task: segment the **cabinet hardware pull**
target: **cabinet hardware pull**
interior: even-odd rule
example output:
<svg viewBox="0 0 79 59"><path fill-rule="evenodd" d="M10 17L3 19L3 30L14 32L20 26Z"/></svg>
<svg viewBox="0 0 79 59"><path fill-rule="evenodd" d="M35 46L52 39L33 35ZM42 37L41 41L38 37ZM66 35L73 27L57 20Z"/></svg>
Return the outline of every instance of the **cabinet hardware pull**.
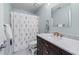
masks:
<svg viewBox="0 0 79 59"><path fill-rule="evenodd" d="M46 53L48 54L47 50Z"/></svg>
<svg viewBox="0 0 79 59"><path fill-rule="evenodd" d="M48 51L46 51L44 52L48 54Z"/></svg>
<svg viewBox="0 0 79 59"><path fill-rule="evenodd" d="M45 45L48 47L48 44Z"/></svg>

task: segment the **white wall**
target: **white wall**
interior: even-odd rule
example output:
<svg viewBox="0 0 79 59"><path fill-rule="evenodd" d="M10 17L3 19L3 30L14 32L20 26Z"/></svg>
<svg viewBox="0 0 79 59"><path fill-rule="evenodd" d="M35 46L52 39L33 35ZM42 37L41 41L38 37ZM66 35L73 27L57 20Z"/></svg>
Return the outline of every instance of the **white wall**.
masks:
<svg viewBox="0 0 79 59"><path fill-rule="evenodd" d="M50 32L57 31L70 34L74 34L79 35L79 26L78 28L79 22L79 4L76 3L74 4L75 3L71 4L71 20L72 18L71 22L71 24L72 22L71 27L61 28L57 28L53 27L53 26L52 24L51 28Z"/></svg>
<svg viewBox="0 0 79 59"><path fill-rule="evenodd" d="M3 22L4 18L4 4L2 3L0 3L0 46L4 37L5 39L4 35L5 37L4 32L4 26L3 28L4 20ZM4 54L4 51L0 51L0 54Z"/></svg>
<svg viewBox="0 0 79 59"><path fill-rule="evenodd" d="M10 22L10 8L11 10L10 4L6 3L0 3L0 41L1 43L1 39L4 38L6 39L6 36L5 36L3 24L9 24ZM9 49L11 48L7 47L3 50L1 52L0 50L0 54L8 54L9 53ZM8 41L8 43L9 43L9 42Z"/></svg>
<svg viewBox="0 0 79 59"><path fill-rule="evenodd" d="M9 24L10 22L10 17L11 7L9 3L4 3L4 23Z"/></svg>
<svg viewBox="0 0 79 59"><path fill-rule="evenodd" d="M50 12L47 12L51 10L50 9L47 5L45 5L43 6L38 10L36 14L39 16L39 33L44 33L45 31L46 20L48 20L50 16Z"/></svg>
<svg viewBox="0 0 79 59"><path fill-rule="evenodd" d="M49 6L45 5L40 9L39 10L36 14L39 16L40 16L39 29L40 32L45 32L45 20L49 19L50 21L50 32L58 31L61 32L70 34L74 34L79 35L79 26L78 28L79 24L79 4L78 3L74 3L72 4L71 5L71 9L72 15L71 13L72 17L72 18L71 22L72 20L71 24L72 23L71 27L60 28L54 27L53 26L53 20L51 18L51 10L50 12L51 7L52 7L56 4L53 4Z"/></svg>
<svg viewBox="0 0 79 59"><path fill-rule="evenodd" d="M57 4L52 4L52 6L50 6L46 4L39 9L36 13L36 15L38 15L40 19L39 20L39 33L45 33L46 31L46 20L50 20L51 18L51 7L55 6L56 5L58 4L56 3Z"/></svg>
<svg viewBox="0 0 79 59"><path fill-rule="evenodd" d="M10 4L6 3L0 3L1 7L0 5L1 10L0 8L1 13L0 14L2 19L3 17L2 21L5 23L9 24L10 18L10 11L11 9ZM2 23L2 22L1 21L1 23Z"/></svg>
<svg viewBox="0 0 79 59"><path fill-rule="evenodd" d="M4 16L3 9L3 5L4 4L0 3L0 29L3 24L3 14Z"/></svg>

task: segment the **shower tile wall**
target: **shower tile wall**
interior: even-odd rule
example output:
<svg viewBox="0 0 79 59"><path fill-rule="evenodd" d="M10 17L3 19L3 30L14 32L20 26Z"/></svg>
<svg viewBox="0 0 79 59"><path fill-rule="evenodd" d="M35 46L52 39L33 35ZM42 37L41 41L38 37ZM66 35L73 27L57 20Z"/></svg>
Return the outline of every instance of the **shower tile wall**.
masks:
<svg viewBox="0 0 79 59"><path fill-rule="evenodd" d="M13 46L14 52L19 51L23 49L24 49L28 48L29 44L32 40L36 40L36 36L38 31L38 17L37 16L25 14L16 12L11 12L11 23L13 34Z"/></svg>

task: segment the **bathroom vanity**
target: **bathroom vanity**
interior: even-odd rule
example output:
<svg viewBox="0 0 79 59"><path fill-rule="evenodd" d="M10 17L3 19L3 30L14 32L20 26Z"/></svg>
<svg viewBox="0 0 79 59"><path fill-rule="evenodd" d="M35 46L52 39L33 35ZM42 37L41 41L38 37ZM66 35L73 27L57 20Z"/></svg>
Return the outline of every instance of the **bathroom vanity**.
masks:
<svg viewBox="0 0 79 59"><path fill-rule="evenodd" d="M37 37L37 54L40 55L70 55L79 54L79 41L78 40L70 39L62 37L61 39L55 39L53 36L53 34L38 34Z"/></svg>

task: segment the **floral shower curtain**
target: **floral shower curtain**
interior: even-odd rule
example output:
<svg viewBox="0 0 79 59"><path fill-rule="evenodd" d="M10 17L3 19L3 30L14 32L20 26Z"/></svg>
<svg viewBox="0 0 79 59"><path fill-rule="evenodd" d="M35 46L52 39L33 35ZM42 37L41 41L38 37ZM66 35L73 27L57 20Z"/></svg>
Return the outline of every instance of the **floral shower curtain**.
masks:
<svg viewBox="0 0 79 59"><path fill-rule="evenodd" d="M26 14L17 12L11 12L11 23L13 35L13 46L14 52L18 51L22 51L20 50L28 48L29 43L33 40L36 40L36 36L38 31L38 17L33 15Z"/></svg>

